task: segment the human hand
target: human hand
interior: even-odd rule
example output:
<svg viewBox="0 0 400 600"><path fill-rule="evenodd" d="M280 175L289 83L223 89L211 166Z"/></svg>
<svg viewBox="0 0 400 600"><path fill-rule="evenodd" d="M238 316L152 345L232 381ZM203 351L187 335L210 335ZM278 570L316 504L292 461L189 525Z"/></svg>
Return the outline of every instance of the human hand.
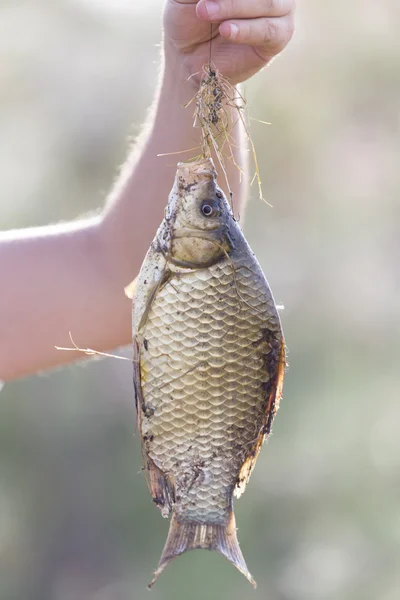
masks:
<svg viewBox="0 0 400 600"><path fill-rule="evenodd" d="M293 35L295 0L167 0L164 15L165 47L166 61L178 58L183 62L187 77L196 74L200 75L203 66L209 59L210 24L213 23L212 60L223 75L229 79L232 84L237 84L249 78L263 67L277 54L283 50Z"/></svg>

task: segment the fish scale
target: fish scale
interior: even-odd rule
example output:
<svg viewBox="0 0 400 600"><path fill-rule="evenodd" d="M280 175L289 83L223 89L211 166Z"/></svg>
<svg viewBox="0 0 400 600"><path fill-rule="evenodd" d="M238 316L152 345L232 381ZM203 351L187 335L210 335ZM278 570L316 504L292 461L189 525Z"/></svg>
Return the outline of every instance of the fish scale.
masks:
<svg viewBox="0 0 400 600"><path fill-rule="evenodd" d="M215 480L212 486L219 493L234 486L243 461L234 443L239 434L242 444L250 443L261 425L264 395L259 381L268 381L269 376L266 371L260 376L263 358L262 352L248 342L259 337L260 324L267 320L265 291L256 287L253 296L258 298L259 312L254 315L245 303L250 298L246 289L239 298L235 285L224 286L220 290L218 271L233 280L232 266L227 262L210 270L208 279L201 278L201 315L208 328L203 346L198 348L197 337L199 316L197 302L192 302L191 290L198 290L197 272L188 274L184 286L181 279L173 280L173 287L167 284L153 303L144 334L147 341L148 352L143 348L141 352L141 368L155 376L141 383L145 400L156 410L152 418L143 420L142 430L145 435L152 436L151 456L157 466L164 472L174 473L177 478L180 474L173 461L177 453L188 452L188 446L195 444L198 449L205 447L222 454L220 462L213 458L207 468ZM190 510L191 517L199 520L216 498L210 494L210 485L199 478L193 484L181 508L181 512L194 502ZM184 316L185 328L171 324L167 331L164 325L170 323L169 314L170 307ZM229 312L215 304L215 298L220 293L224 293L224 303L234 309ZM185 474L193 460L189 455L181 467ZM226 509L224 505L214 509L224 520ZM184 373L200 361L207 362L190 373ZM186 442L185 449L179 448L181 436ZM160 365L159 355L169 356ZM236 330L229 341L230 327ZM241 274L237 274L237 283L240 287ZM226 322L225 315L234 317ZM226 342L222 347L219 340Z"/></svg>
<svg viewBox="0 0 400 600"><path fill-rule="evenodd" d="M244 489L265 436L269 431L280 399L284 361L284 347L280 321L270 289L260 268L230 210L225 198L216 185L212 161L206 160L199 164L180 164L165 216L141 269L133 304L136 394L143 452L151 492L165 517L172 513L170 531L155 578L176 555L196 547L218 550L254 583L248 571L237 542L232 503L233 494L240 495ZM215 220L202 218L200 208L205 201L214 207Z"/></svg>

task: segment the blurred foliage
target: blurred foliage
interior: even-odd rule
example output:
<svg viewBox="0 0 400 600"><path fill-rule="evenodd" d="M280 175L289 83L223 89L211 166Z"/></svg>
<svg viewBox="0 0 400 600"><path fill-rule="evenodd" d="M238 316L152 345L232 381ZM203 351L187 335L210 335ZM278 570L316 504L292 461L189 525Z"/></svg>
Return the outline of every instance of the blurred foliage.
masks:
<svg viewBox="0 0 400 600"><path fill-rule="evenodd" d="M278 302L285 304L283 318L290 355L284 398L271 440L262 453L245 496L236 505L239 538L249 566L259 585L254 597L272 600L397 600L400 596L400 522L398 500L400 491L399 318L399 222L400 74L399 2L390 0L369 5L361 0L326 3L310 0L299 4L297 36L282 57L245 86L252 116L272 122L271 127L251 122L266 194L273 210L258 201L255 188L246 216L245 231L267 274ZM92 360L83 364L7 385L0 395L0 600L122 600L147 597L145 587L158 560L168 528L150 499L141 469L138 436L133 439L134 415L129 362ZM3 229L74 218L100 207L150 102L157 77L162 0L3 0L0 4L0 175L1 184L0 225ZM154 599L238 599L253 593L243 578L218 555L195 551L173 562L152 593Z"/></svg>

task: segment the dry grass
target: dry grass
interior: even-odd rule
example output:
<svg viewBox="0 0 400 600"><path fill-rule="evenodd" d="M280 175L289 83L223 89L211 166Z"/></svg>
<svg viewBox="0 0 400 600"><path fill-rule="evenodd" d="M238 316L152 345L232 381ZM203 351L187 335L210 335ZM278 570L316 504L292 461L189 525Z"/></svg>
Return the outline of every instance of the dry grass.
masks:
<svg viewBox="0 0 400 600"><path fill-rule="evenodd" d="M231 133L238 123L242 123L253 157L255 172L251 182L257 181L260 200L264 200L256 152L249 130L246 100L237 87L232 86L228 80L220 73L213 63L209 63L203 66L203 74L200 85L199 90L189 102L185 108L195 104L194 121L194 127L200 128L201 134L201 153L192 159L199 160L210 157L214 151L225 177L230 197L232 194L226 168L227 161L231 161L243 175L243 171L235 158L234 148L236 148L235 141Z"/></svg>

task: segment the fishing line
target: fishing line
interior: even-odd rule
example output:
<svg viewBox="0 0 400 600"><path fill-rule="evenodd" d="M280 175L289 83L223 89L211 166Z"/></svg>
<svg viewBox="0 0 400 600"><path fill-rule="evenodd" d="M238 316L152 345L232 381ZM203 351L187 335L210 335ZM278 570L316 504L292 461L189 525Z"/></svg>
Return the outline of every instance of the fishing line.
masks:
<svg viewBox="0 0 400 600"><path fill-rule="evenodd" d="M213 31L213 27L211 22L210 27L209 52L209 76L213 77L212 62L212 51ZM234 205L233 198L233 194L230 188L228 180L227 181L230 201L230 204L232 211L234 219L237 220L235 217ZM225 175L226 179L227 179L226 172Z"/></svg>

